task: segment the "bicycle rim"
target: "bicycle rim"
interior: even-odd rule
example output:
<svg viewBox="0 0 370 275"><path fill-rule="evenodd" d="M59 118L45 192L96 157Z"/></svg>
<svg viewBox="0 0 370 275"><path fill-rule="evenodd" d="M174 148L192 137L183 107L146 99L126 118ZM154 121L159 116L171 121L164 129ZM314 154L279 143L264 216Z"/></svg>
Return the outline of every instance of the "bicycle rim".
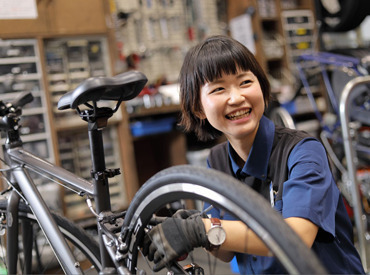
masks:
<svg viewBox="0 0 370 275"><path fill-rule="evenodd" d="M135 229L131 237L129 253L126 264L132 273L138 273L143 270L152 272L150 264L140 255L140 247L144 237L144 233L153 215L161 216L165 212L170 215L177 209L172 209L173 203L184 202L181 207L189 206L194 209L194 205L189 200L195 200L199 206L199 201L207 202L242 221L256 234L260 237L273 254L285 268L288 273L298 273L323 274L325 270L312 251L308 249L293 231L283 220L280 214L274 211L269 203L252 189L236 180L220 172L208 169L185 165L170 168L160 172L151 178L137 193L130 205L125 218L124 227ZM207 254L198 260L203 261L210 261L203 266L206 274L223 274L217 272L225 272L225 266L220 264L215 258ZM189 258L197 264L197 259ZM179 262L183 267L187 262ZM144 267L139 265L144 261ZM193 258L199 258L197 254ZM195 252L199 253L199 248Z"/></svg>
<svg viewBox="0 0 370 275"><path fill-rule="evenodd" d="M56 221L58 226L76 258L85 274L97 274L101 268L100 259L100 254L98 245L94 239L80 228L65 218L55 213L51 213ZM33 246L32 249L32 273L37 274L64 274L63 270L55 256L42 231L38 225L35 217L24 203L19 204L19 210L18 214L20 223L24 221L30 222L33 234L32 239ZM0 216L2 222L0 226L0 274L7 274L6 257L6 224L7 220L6 213L7 200L0 200ZM17 268L18 274L24 274L24 260L22 240L22 235L20 231L19 239L19 252Z"/></svg>

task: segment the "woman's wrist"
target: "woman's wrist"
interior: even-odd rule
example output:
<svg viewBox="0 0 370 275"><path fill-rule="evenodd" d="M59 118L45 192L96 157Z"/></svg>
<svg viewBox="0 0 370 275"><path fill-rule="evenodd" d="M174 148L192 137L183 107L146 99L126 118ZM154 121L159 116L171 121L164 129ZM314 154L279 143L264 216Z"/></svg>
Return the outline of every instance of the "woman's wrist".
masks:
<svg viewBox="0 0 370 275"><path fill-rule="evenodd" d="M202 219L204 224L206 233L208 232L211 226L211 224L210 219L206 218L204 218Z"/></svg>

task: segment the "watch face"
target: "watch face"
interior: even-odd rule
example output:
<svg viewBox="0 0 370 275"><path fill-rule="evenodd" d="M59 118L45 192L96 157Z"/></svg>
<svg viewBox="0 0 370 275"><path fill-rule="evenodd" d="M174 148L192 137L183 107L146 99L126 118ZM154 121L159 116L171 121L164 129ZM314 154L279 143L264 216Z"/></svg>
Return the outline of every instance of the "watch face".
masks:
<svg viewBox="0 0 370 275"><path fill-rule="evenodd" d="M226 234L223 228L221 227L214 227L210 229L207 234L209 242L213 245L216 246L222 245L226 238Z"/></svg>

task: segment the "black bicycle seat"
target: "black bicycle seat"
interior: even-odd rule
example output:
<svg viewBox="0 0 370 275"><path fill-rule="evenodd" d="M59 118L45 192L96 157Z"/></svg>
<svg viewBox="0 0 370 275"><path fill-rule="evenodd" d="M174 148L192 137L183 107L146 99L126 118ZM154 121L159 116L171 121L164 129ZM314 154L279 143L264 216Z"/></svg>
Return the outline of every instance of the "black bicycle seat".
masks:
<svg viewBox="0 0 370 275"><path fill-rule="evenodd" d="M67 93L60 98L58 102L58 110L72 109L76 109L79 105L84 104L90 101L108 100L115 101L126 101L135 98L142 90L147 82L147 79L145 75L137 71L130 71L111 77L97 77L89 78L84 81L74 90Z"/></svg>

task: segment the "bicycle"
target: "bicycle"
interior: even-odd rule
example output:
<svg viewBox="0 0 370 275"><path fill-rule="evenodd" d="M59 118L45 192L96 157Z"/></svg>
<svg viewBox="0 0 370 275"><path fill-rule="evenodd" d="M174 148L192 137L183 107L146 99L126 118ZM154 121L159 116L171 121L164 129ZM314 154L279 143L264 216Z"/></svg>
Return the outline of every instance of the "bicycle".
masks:
<svg viewBox="0 0 370 275"><path fill-rule="evenodd" d="M369 50L348 51L347 54L328 52L307 52L296 58L297 71L299 78L299 85L293 97L287 102L271 110L269 114L271 119L277 124L290 128L297 128L291 115L294 111L294 101L300 96L308 97L309 103L320 126L319 133L320 138L327 151L332 164L333 175L337 177L338 186L353 212L353 218L356 229L355 235L365 271L370 267L369 256L370 250L369 246L370 226L369 220L370 214L370 180L369 176L370 154L370 147L368 135L370 122L369 121L370 69L369 64ZM327 107L326 111L321 111L315 97L315 88L320 87L324 88L322 96L326 97ZM361 178L360 173L364 174Z"/></svg>
<svg viewBox="0 0 370 275"><path fill-rule="evenodd" d="M110 208L108 179L120 173L119 169L109 169L105 167L102 132L107 125L109 119L119 108L122 102L132 99L140 93L147 81L146 77L138 72L132 71L112 77L88 78L75 89L61 97L57 107L62 110L74 109L88 125L92 164L92 182L83 179L23 149L19 130L22 107L32 100L32 94L26 94L9 103L0 102L0 128L6 135L4 163L8 166L0 171L9 187L0 194L8 198L0 200L0 256L7 258L2 262L8 273L57 273L57 267L67 274L94 273L144 274L152 268L140 254L140 248L146 231L175 211L186 207L202 209L204 201L245 222L251 230L260 237L289 273L326 273L324 269L311 250L306 247L292 230L272 208L269 203L250 188L223 173L204 168L186 165L168 168L155 175L142 186L133 199L126 211L113 213ZM63 217L50 211L33 182L31 174L36 172L86 198L86 202L97 221L98 241L77 225ZM182 267L178 261L168 266L169 274L202 274L206 270L195 262L193 258L199 259L197 251L187 257L193 262ZM217 274L217 259L209 255L208 273ZM57 261L50 261L40 254L50 247ZM103 104L108 101L115 102L115 107L107 107Z"/></svg>
<svg viewBox="0 0 370 275"><path fill-rule="evenodd" d="M369 176L370 154L370 148L368 140L369 123L369 94L370 83L369 50L360 51L352 56L335 53L323 52L302 54L297 60L297 66L300 78L316 117L320 123L321 129L320 137L334 165L336 174L341 178L337 181L344 196L353 210L354 220L356 228L359 250L365 270L369 268L369 260L368 256L370 252L368 245L369 236L369 226L368 222L370 213L369 205L370 199L370 180ZM310 87L311 82L317 80L321 76L327 94L329 111L322 115L319 110ZM357 172L362 170L366 172L361 180Z"/></svg>

